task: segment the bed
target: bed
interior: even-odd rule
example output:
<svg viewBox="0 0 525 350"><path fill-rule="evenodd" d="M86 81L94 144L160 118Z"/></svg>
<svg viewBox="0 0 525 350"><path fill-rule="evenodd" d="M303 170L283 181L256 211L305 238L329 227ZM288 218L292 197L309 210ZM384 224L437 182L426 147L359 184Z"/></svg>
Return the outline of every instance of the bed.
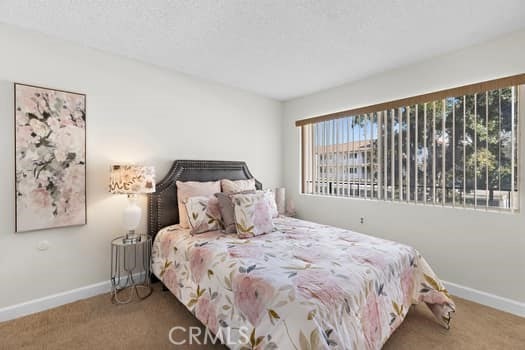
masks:
<svg viewBox="0 0 525 350"><path fill-rule="evenodd" d="M152 254L152 272L215 336L232 349L379 349L402 322L411 305L423 302L427 304L440 324L448 328L455 306L447 292L423 257L412 247L347 230L287 217L275 218L276 232L244 240L216 231L191 236L189 230L178 227L177 197L175 181L211 181L226 178L233 180L254 178L244 162L194 161L176 161L166 177L157 187L157 192L149 197L149 232L154 238Z"/></svg>

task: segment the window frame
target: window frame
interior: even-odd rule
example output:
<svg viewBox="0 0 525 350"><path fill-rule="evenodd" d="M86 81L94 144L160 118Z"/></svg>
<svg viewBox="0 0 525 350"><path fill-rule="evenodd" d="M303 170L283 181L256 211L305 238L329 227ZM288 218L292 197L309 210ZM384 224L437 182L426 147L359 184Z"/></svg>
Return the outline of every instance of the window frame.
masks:
<svg viewBox="0 0 525 350"><path fill-rule="evenodd" d="M521 169L523 164L521 148L525 142L522 138L522 132L525 122L525 116L524 109L525 99L523 99L525 87L525 74L511 76L439 91L372 105L342 111L318 116L295 121L296 126L301 128L300 137L301 182L300 191L301 194L326 195L323 191L316 193L307 193L305 183L305 179L306 167L304 157L306 130L304 126L322 122L333 121L353 116L366 115L394 109L405 108L419 104L442 100L444 104L446 100L460 96L483 94L493 90L512 87L517 87L516 92L516 106L517 124L513 133L516 140L512 142L512 148L516 142L515 154L512 154L512 159L517 161L516 167L516 171L512 171L513 179L517 180L516 187L512 179L513 192L509 192L511 197L513 198L509 208L501 208L494 206L487 206L488 211L519 212L521 207L522 187L522 173ZM365 153L370 157L375 152L380 153L391 145L380 145L370 152L368 150L364 151L357 149L339 150L339 148L334 152L340 152L344 162L351 162L358 157L358 153ZM398 203L408 201L400 199L391 200L381 197L372 199L386 200ZM360 198L349 194L345 195L336 195L343 198L357 199ZM340 173L349 178L352 173L346 170L341 170ZM449 205L442 204L446 207L459 208L471 208L463 206ZM414 196L418 196L417 188ZM477 186L474 192L480 190ZM324 166L330 166L327 162ZM440 182L435 186L441 186ZM474 207L478 206L476 201ZM336 147L340 147L337 142ZM411 162L407 162L409 167ZM497 166L501 166L500 162ZM497 190L501 191L501 187Z"/></svg>

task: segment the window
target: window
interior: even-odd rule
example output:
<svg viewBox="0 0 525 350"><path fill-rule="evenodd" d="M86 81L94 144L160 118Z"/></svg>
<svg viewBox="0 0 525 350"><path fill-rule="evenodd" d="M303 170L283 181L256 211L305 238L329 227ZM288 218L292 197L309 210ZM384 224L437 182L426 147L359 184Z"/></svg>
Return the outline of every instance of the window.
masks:
<svg viewBox="0 0 525 350"><path fill-rule="evenodd" d="M315 194L471 208L484 210L491 209L515 211L519 209L519 156L520 140L519 123L520 99L525 99L525 74L362 108L298 121L295 124L301 127L302 163L302 193ZM319 160L337 154L349 155L331 162L330 172L323 171Z"/></svg>

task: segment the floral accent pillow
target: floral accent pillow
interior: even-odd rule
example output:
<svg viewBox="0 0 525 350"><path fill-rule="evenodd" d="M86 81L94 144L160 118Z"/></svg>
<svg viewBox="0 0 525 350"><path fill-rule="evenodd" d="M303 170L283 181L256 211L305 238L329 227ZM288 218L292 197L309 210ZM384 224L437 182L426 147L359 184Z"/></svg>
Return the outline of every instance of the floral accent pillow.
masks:
<svg viewBox="0 0 525 350"><path fill-rule="evenodd" d="M256 194L255 190L246 191L231 193L223 193L225 192L216 193L215 196L218 199L221 218L224 227L223 232L230 234L236 234L237 232L235 218L234 210L234 206L232 200L232 196L239 194Z"/></svg>
<svg viewBox="0 0 525 350"><path fill-rule="evenodd" d="M191 227L190 234L197 234L222 229L222 224L219 207L218 199L213 196L208 197L204 196L197 196L195 197L191 197L186 200L185 205L188 216L188 220Z"/></svg>
<svg viewBox="0 0 525 350"><path fill-rule="evenodd" d="M278 211L275 197L275 193L270 189L266 189L268 190L260 191L256 191L264 193L266 199L270 208L272 216L272 218L277 218L279 215Z"/></svg>
<svg viewBox="0 0 525 350"><path fill-rule="evenodd" d="M232 196L232 201L234 205L234 209L237 232L239 238L248 238L272 232L274 229L272 218L272 212L265 193L260 192L253 194L240 194Z"/></svg>
<svg viewBox="0 0 525 350"><path fill-rule="evenodd" d="M176 182L177 190L177 195L179 214L179 223L182 228L190 228L187 211L185 206L185 202L191 197L202 196L211 196L216 193L220 191L221 186L220 181L208 182L200 182L190 181L186 182L178 181Z"/></svg>

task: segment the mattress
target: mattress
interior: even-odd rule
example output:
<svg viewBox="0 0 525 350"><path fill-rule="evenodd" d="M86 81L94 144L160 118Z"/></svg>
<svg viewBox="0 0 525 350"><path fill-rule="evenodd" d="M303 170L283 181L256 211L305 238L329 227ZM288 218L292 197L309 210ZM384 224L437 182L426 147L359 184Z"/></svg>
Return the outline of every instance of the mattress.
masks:
<svg viewBox="0 0 525 350"><path fill-rule="evenodd" d="M242 239L216 231L192 236L189 232L174 225L161 230L154 241L152 253L152 271L164 284L202 323L231 349L380 349L405 317L411 305L423 302L428 305L436 317L437 322L448 328L454 304L444 287L425 260L416 249L406 245L338 228L286 217L275 218L276 232L248 239Z"/></svg>

